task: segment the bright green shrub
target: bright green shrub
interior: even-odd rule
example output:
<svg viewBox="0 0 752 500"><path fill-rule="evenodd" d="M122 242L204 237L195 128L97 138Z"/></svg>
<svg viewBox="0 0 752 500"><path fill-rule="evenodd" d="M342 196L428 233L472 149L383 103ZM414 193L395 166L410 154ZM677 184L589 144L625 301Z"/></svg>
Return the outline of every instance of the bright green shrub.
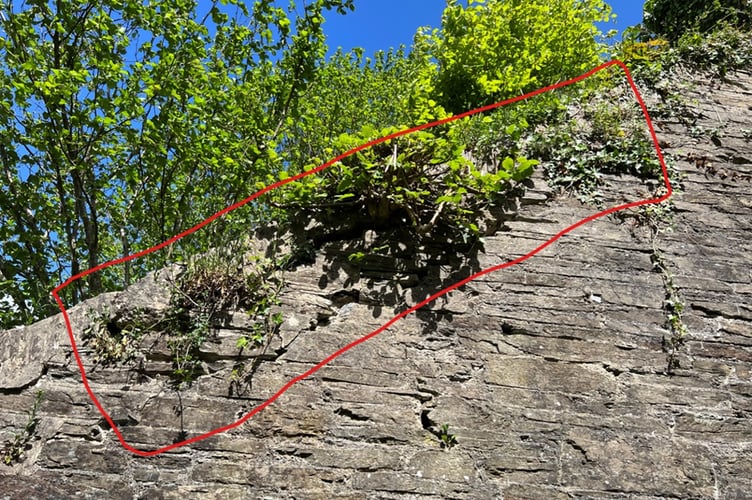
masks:
<svg viewBox="0 0 752 500"><path fill-rule="evenodd" d="M578 75L596 66L600 60L601 45L596 39L600 32L594 23L610 19L610 8L600 0L469 0L467 9L454 0L450 0L443 14L441 30L423 34L439 66L436 82L437 100L449 111L457 113L565 80Z"/></svg>
<svg viewBox="0 0 752 500"><path fill-rule="evenodd" d="M658 60L668 47L669 42L663 38L658 38L644 42L634 40L630 40L620 46L620 59L626 63L632 62L643 63Z"/></svg>
<svg viewBox="0 0 752 500"><path fill-rule="evenodd" d="M339 220L344 212L350 215L358 214L373 227L382 228L395 223L410 226L419 234L427 233L437 226L447 227L468 237L479 233L473 217L479 208L504 196L510 188L531 175L535 162L524 158L505 158L494 171L482 171L464 157L465 146L458 137L456 128L432 129L412 133L372 146L346 158L317 175L309 176L289 185L278 193L276 203L281 206L305 208L306 217L317 217L321 220ZM370 141L389 135L403 128L391 127L380 130L366 125L357 134L341 134L326 152L326 157L333 157ZM321 159L317 157L308 169L316 167ZM285 178L290 174L283 172L280 178Z"/></svg>

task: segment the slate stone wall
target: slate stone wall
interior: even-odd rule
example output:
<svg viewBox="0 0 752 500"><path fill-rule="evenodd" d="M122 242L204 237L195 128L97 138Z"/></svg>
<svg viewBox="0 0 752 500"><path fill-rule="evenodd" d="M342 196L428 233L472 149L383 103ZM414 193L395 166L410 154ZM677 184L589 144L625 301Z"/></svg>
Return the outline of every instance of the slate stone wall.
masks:
<svg viewBox="0 0 752 500"><path fill-rule="evenodd" d="M21 464L0 467L2 498L419 498L743 498L752 492L752 236L752 74L738 73L727 82L700 82L690 97L697 98L695 125L660 117L655 122L663 148L684 176L674 202L673 221L656 234L634 212L595 220L564 237L528 261L471 282L351 350L291 388L266 409L237 428L154 457L142 458L125 450L85 393L60 315L23 328L0 332L0 437L8 438L25 424L37 390L45 391L30 449ZM172 369L164 340L150 337L148 355L138 367L95 368L84 346L89 383L130 445L148 451L229 424L277 392L288 381L437 290L476 271L524 255L567 226L593 213L594 208L555 194L538 177L516 212L503 215L501 230L485 239L485 252L453 253L440 245L417 254L404 244L391 241L388 257L370 257L357 266L346 258L359 241L319 241L314 262L288 273L281 299L285 322L268 346L239 354L234 342L250 326L244 314L235 314L202 349L204 375L179 395L164 382ZM70 310L77 332L86 325L88 309L120 311L140 306L158 313L170 299L165 283L174 269L149 277L125 292L104 295ZM667 273L676 296L682 300L688 336L668 360ZM648 197L651 187L631 177L619 177L603 195L608 205ZM233 381L232 369L242 360L254 368L251 377ZM441 425L448 424L457 445L441 449ZM726 124L720 137L696 132ZM367 231L360 243L377 244L378 235ZM659 254L664 271L654 265Z"/></svg>

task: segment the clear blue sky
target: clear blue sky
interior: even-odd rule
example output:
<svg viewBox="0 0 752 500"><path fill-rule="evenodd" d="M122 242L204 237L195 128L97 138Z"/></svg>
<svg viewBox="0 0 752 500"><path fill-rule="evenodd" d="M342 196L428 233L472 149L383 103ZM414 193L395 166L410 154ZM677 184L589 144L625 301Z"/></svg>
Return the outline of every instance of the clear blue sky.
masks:
<svg viewBox="0 0 752 500"><path fill-rule="evenodd" d="M332 53L340 45L346 51L354 47L363 47L367 56L381 49L385 50L404 44L409 47L417 28L423 26L439 27L442 12L445 5L445 0L355 0L355 11L343 16L331 12L327 17L324 28L328 38L327 42ZM604 32L614 28L620 32L628 27L639 23L642 19L643 0L606 0L611 6L617 18L615 23L608 23L600 28Z"/></svg>

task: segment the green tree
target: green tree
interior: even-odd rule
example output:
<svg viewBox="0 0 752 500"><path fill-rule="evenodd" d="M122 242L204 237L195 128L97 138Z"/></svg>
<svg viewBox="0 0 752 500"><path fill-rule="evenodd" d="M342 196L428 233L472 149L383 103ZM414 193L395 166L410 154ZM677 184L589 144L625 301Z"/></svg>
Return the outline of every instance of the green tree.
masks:
<svg viewBox="0 0 752 500"><path fill-rule="evenodd" d="M435 101L428 98L431 80L435 72L435 67L424 47L414 45L408 53L404 47L386 52L380 50L372 57L364 57L363 49L355 49L347 54L339 50L320 68L316 81L312 83L307 92L309 98L300 103L299 119L288 118L285 136L282 143L282 154L290 171L297 173L316 161L320 164L329 159L334 144L342 133L357 134L365 127L380 129L391 127L405 128L449 116Z"/></svg>
<svg viewBox="0 0 752 500"><path fill-rule="evenodd" d="M596 40L600 32L594 22L610 20L610 8L600 0L469 0L467 8L455 0L448 0L440 30L425 31L423 35L439 65L435 91L440 103L450 112L457 113L565 80L578 75L598 64L603 46Z"/></svg>
<svg viewBox="0 0 752 500"><path fill-rule="evenodd" d="M277 149L285 121L296 116L301 97L314 78L325 49L322 25L324 11L352 9L352 0L314 0L297 16L294 1L287 12L270 0L255 1L250 11L238 0L231 0L239 14L231 19L217 1L201 14L196 0L165 0L145 4L136 0L6 2L0 9L0 131L0 297L10 297L12 302L0 301L0 328L31 321L56 311L49 292L64 279L109 260L157 244L254 191L255 181L278 169ZM93 273L65 289L69 306L87 297L122 286L165 261L162 255ZM207 247L210 233L191 239L193 249ZM251 207L241 224L264 215Z"/></svg>
<svg viewBox="0 0 752 500"><path fill-rule="evenodd" d="M478 235L476 220L478 210L504 196L510 188L531 174L533 163L523 158L506 158L491 171L483 171L464 157L466 147L454 123L408 134L373 146L346 158L317 175L306 177L272 194L272 204L293 214L304 213L307 221L312 216L325 223L341 221L345 217L359 220L361 225L386 229L390 227L409 226L420 236L430 233L438 226L448 230L448 238L462 237L465 241ZM286 170L279 173L282 179L316 167L325 161L364 144L413 127L445 118L450 116L435 99L434 79L436 67L424 37L418 35L409 53L402 50L376 53L374 59L364 58L361 49L345 54L339 51L322 67L319 80L311 87L311 99L302 106L305 111L295 124L290 123L292 134L283 142Z"/></svg>
<svg viewBox="0 0 752 500"><path fill-rule="evenodd" d="M752 28L752 3L747 0L689 0L682 2L677 2L673 0L646 0L644 7L644 25L650 32L664 37L671 41L676 41L686 32L695 30L704 33L713 31L722 24L729 24L739 28Z"/></svg>

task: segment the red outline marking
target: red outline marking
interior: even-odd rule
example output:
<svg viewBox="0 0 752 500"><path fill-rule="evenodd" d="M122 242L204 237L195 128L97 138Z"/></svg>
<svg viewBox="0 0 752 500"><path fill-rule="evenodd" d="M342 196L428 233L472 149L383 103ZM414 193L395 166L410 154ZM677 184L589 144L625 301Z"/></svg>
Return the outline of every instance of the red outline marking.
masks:
<svg viewBox="0 0 752 500"><path fill-rule="evenodd" d="M361 145L334 158L316 168L275 183L209 217L200 223L149 249L99 265L70 278L54 289L52 293L63 314L75 357L81 373L84 386L94 404L113 430L124 448L138 456L149 457L192 443L199 441L239 426L271 404L296 383L308 377L342 354L376 336L401 319L451 291L484 275L513 266L530 258L566 234L591 221L618 211L643 205L660 203L671 197L672 189L663 155L648 111L626 65L618 60L612 60L572 79L542 88L526 94L462 113L458 115L397 132ZM318 173L350 155L377 144L414 132L457 120L486 111L494 109L581 81L604 69L617 64L623 69L646 120L662 170L667 193L658 198L641 200L616 206L587 217L567 227L533 250L517 259L482 270L438 292L394 317L376 330L344 346L302 374L292 379L271 397L235 422L189 439L151 451L138 450L127 443L116 425L97 399L89 385L83 364L77 348L68 314L57 292L74 281L99 270L149 254L195 232L225 214L242 206L268 192L304 177Z"/></svg>

